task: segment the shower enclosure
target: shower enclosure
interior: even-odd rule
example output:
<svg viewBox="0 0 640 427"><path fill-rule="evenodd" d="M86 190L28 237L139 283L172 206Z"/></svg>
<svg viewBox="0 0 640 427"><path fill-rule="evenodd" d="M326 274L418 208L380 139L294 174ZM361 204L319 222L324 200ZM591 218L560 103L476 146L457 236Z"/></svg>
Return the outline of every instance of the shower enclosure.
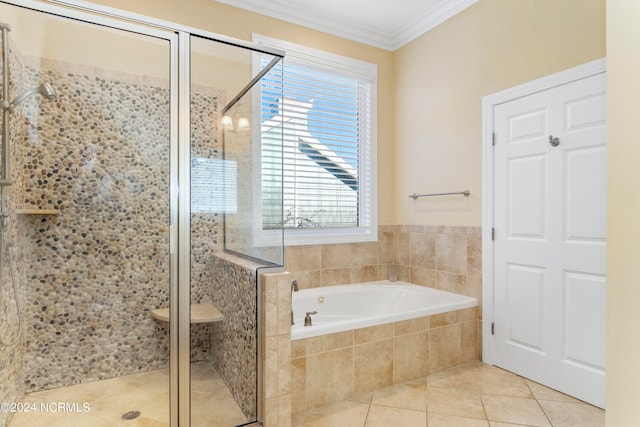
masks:
<svg viewBox="0 0 640 427"><path fill-rule="evenodd" d="M263 157L259 148L266 116L273 121L262 81L283 79L276 66L283 54L202 31L100 7L24 0L0 2L3 39L2 127L0 185L0 361L0 401L14 404L13 410L0 410L0 426L76 425L111 426L128 419L143 418L154 425L179 426L246 425L261 419L261 339L258 308L260 271L283 266L282 232L267 241L261 240L262 179ZM281 195L271 182L268 202L271 214L281 206ZM269 163L280 160L278 153L270 153ZM269 94L275 106L282 94ZM280 131L271 126L269 139Z"/></svg>

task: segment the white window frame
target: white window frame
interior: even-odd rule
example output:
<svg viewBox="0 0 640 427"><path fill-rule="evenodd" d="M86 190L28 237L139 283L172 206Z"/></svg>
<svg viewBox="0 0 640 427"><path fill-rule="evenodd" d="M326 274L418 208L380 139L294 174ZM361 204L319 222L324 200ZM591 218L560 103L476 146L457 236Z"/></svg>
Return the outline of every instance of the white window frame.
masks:
<svg viewBox="0 0 640 427"><path fill-rule="evenodd" d="M359 226L348 228L308 228L284 229L285 246L300 245L346 243L377 241L377 71L377 65L269 37L253 33L252 42L265 46L279 49L286 52L284 61L290 61L322 68L333 69L340 74L370 81L371 85L369 112L368 142L360 140L359 177L360 202L359 207ZM276 244L281 238L281 231L262 230L262 225L255 227L254 244L258 246ZM260 168L254 168L257 172L254 199L254 224L262 224L261 175ZM260 139L260 114L255 114L252 129L255 138ZM255 111L260 111L260 94L257 90L253 102ZM260 164L260 147L257 143L254 152L256 164ZM254 74L260 70L260 61L253 62Z"/></svg>

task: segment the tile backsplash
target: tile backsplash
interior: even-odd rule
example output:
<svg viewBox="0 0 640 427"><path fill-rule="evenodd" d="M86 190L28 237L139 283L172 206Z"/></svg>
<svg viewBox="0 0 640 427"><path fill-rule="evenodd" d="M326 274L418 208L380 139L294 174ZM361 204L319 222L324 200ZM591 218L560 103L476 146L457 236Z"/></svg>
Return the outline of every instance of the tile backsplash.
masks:
<svg viewBox="0 0 640 427"><path fill-rule="evenodd" d="M481 228L460 226L384 225L379 227L378 242L319 245L291 246L285 247L285 267L298 282L302 288L308 288L388 279L389 265L397 265L399 280L475 297L481 301Z"/></svg>

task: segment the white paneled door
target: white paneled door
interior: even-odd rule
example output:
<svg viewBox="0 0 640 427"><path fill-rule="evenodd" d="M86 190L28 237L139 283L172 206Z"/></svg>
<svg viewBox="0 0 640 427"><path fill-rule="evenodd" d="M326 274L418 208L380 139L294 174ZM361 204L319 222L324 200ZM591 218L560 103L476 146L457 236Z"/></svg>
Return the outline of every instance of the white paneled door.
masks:
<svg viewBox="0 0 640 427"><path fill-rule="evenodd" d="M494 259L494 364L603 408L605 399L606 295L606 106L605 74L601 73L497 105L494 110Z"/></svg>

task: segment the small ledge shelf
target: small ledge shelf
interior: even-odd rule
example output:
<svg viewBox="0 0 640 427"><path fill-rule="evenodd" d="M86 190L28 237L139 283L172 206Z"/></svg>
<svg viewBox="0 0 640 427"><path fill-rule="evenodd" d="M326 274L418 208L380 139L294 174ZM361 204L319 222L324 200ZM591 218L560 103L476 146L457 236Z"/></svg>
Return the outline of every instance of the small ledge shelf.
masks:
<svg viewBox="0 0 640 427"><path fill-rule="evenodd" d="M213 323L222 321L224 317L217 307L209 303L202 304L191 304L191 318L190 323ZM151 314L155 319L166 322L170 320L169 308L161 308L159 309L151 310Z"/></svg>
<svg viewBox="0 0 640 427"><path fill-rule="evenodd" d="M60 211L56 209L48 209L28 208L24 208L22 209L16 209L16 213L20 215L57 215L61 212Z"/></svg>

